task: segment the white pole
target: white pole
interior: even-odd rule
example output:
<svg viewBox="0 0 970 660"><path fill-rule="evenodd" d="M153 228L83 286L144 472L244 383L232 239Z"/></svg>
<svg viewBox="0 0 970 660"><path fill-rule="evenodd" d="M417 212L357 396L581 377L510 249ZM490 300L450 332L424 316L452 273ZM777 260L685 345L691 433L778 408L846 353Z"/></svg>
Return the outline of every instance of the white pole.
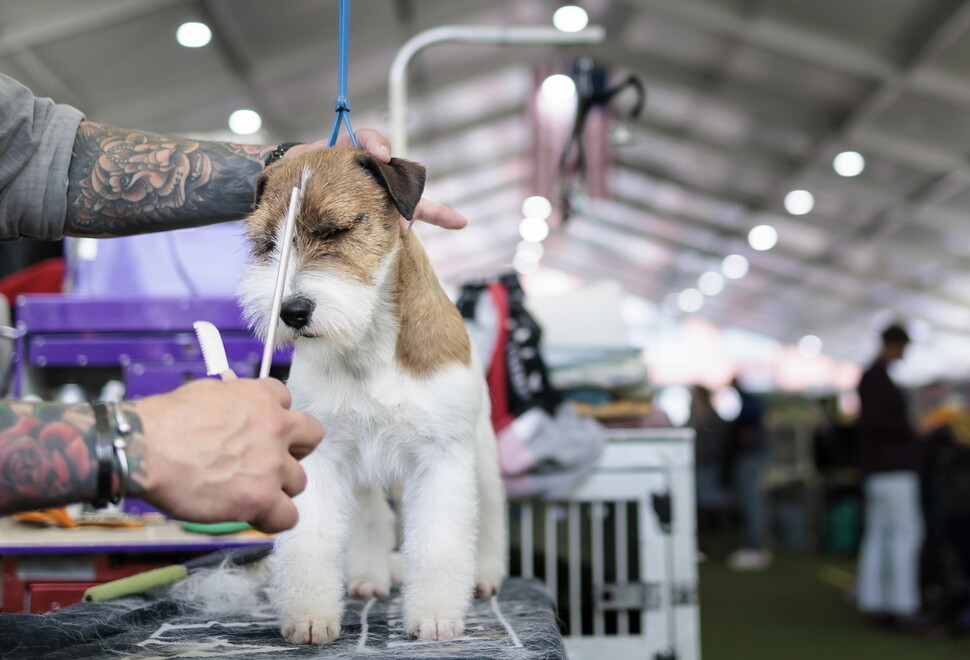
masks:
<svg viewBox="0 0 970 660"><path fill-rule="evenodd" d="M604 42L606 31L602 26L594 25L573 33L564 33L553 27L537 26L511 27L505 26L462 26L457 25L432 28L414 36L403 45L396 55L389 72L389 100L391 149L395 156L403 156L408 152L407 133L407 68L412 58L425 47L438 43L451 42L478 44L514 45L540 45L551 44L562 45L595 44Z"/></svg>

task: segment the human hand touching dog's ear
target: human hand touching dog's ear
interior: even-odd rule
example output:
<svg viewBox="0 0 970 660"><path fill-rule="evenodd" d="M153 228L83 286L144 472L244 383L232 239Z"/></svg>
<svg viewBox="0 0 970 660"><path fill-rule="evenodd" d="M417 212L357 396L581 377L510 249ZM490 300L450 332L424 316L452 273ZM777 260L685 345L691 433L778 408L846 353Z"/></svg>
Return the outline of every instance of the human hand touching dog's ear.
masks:
<svg viewBox="0 0 970 660"><path fill-rule="evenodd" d="M461 213L422 197L415 210L415 219L447 229L462 229L469 223ZM387 139L379 132L371 129L359 129L355 133L359 147L366 150L382 162L387 163L391 160L390 145ZM315 149L325 148L329 146L329 140L323 139L307 144L294 146L286 152L282 159L291 158ZM338 138L336 145L341 146L353 146L349 136L343 135ZM407 220L400 216L400 227L402 235L407 232L409 225Z"/></svg>

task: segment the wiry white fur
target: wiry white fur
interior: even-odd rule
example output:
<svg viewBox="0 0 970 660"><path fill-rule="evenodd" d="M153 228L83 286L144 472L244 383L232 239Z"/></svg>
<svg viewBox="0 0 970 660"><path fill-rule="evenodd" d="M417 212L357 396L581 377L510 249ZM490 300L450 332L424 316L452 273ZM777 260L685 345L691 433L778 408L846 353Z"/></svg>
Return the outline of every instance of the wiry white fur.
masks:
<svg viewBox="0 0 970 660"><path fill-rule="evenodd" d="M495 592L505 572L504 494L498 471L494 435L490 424L488 395L477 356L470 365L453 364L421 379L402 370L394 358L399 325L389 303L396 252L385 257L368 286L293 257L286 295L304 295L316 301L311 321L301 337L281 323L277 336L296 345L288 383L296 407L320 418L326 429L325 441L302 462L309 478L306 490L295 499L301 518L296 528L277 537L273 584L284 636L294 643L325 643L340 634L345 578L352 596L387 596L391 586L391 554L395 543L394 518L388 506L384 488L397 483L404 485L403 503L405 580L404 595L405 627L412 634L426 640L447 640L462 634L464 614L475 589L484 596ZM272 264L251 267L240 290L247 317L264 337L276 268Z"/></svg>

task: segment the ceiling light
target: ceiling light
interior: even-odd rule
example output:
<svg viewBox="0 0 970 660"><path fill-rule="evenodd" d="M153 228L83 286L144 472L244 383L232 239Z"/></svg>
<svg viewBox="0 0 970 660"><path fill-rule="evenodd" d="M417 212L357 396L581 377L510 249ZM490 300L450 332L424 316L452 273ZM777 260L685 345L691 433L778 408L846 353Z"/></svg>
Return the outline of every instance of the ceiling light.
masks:
<svg viewBox="0 0 970 660"><path fill-rule="evenodd" d="M704 295L709 297L717 295L723 291L725 284L724 276L720 273L715 271L709 271L702 274L698 281L698 288Z"/></svg>
<svg viewBox="0 0 970 660"><path fill-rule="evenodd" d="M860 153L853 151L845 151L840 153L834 158L833 167L838 174L844 177L852 177L856 176L862 172L865 166L865 162L864 158Z"/></svg>
<svg viewBox="0 0 970 660"><path fill-rule="evenodd" d="M587 13L583 8L573 5L567 5L557 9L553 16L553 25L559 30L563 32L577 32L583 29L588 25L589 19Z"/></svg>
<svg viewBox="0 0 970 660"><path fill-rule="evenodd" d="M799 352L802 357L810 359L817 357L821 354L823 346L822 340L818 336L809 334L802 337L798 342L797 347Z"/></svg>
<svg viewBox="0 0 970 660"><path fill-rule="evenodd" d="M687 288L678 294L678 302L680 309L687 313L691 313L699 311L704 303L704 296L697 288Z"/></svg>
<svg viewBox="0 0 970 660"><path fill-rule="evenodd" d="M531 217L525 217L520 224L519 231L521 237L527 241L540 242L548 236L549 232L549 227L547 222L543 219Z"/></svg>
<svg viewBox="0 0 970 660"><path fill-rule="evenodd" d="M769 250L776 245L778 238L778 234L775 228L771 225L763 224L752 228L748 235L748 243L754 250L763 251Z"/></svg>
<svg viewBox="0 0 970 660"><path fill-rule="evenodd" d="M524 240L518 243L516 250L517 254L525 252L535 255L536 259L541 259L544 254L544 247L542 243Z"/></svg>
<svg viewBox="0 0 970 660"><path fill-rule="evenodd" d="M246 109L235 110L230 116L228 124L231 130L235 133L241 135L248 135L256 133L261 127L261 117L257 112Z"/></svg>
<svg viewBox="0 0 970 660"><path fill-rule="evenodd" d="M576 94L576 88L575 83L570 76L563 74L553 74L546 78L541 85L541 91L544 97L555 104L570 102Z"/></svg>
<svg viewBox="0 0 970 660"><path fill-rule="evenodd" d="M814 197L808 190L792 190L785 196L784 203L785 208L791 215L804 215L810 212L814 206Z"/></svg>
<svg viewBox="0 0 970 660"><path fill-rule="evenodd" d="M733 279L739 279L745 276L749 269L749 262L743 255L737 254L731 254L724 258L721 265L721 271L726 278Z"/></svg>
<svg viewBox="0 0 970 660"><path fill-rule="evenodd" d="M179 26L176 32L176 38L179 44L188 48L196 48L205 46L211 41L211 31L206 24L199 22L186 22Z"/></svg>
<svg viewBox="0 0 970 660"><path fill-rule="evenodd" d="M549 200L545 197L536 195L528 197L522 204L522 213L524 217L531 218L536 218L544 220L550 216L552 211L552 206Z"/></svg>
<svg viewBox="0 0 970 660"><path fill-rule="evenodd" d="M539 263L540 259L534 254L527 252L517 252L513 259L513 266L516 271L521 274L529 274L535 272L539 267Z"/></svg>

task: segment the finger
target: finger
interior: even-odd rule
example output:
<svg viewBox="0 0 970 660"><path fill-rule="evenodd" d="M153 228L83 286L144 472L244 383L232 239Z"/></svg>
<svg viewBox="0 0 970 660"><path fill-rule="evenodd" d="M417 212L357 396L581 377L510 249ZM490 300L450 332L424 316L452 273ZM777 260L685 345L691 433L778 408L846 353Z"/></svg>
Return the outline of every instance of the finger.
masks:
<svg viewBox="0 0 970 660"><path fill-rule="evenodd" d="M419 202L415 210L415 218L434 225L449 229L460 229L464 227L468 224L468 220L461 214L456 211L427 199L423 197Z"/></svg>
<svg viewBox="0 0 970 660"><path fill-rule="evenodd" d="M306 488L307 482L307 476L304 470L297 460L288 458L283 465L283 476L282 491L291 497L298 495Z"/></svg>
<svg viewBox="0 0 970 660"><path fill-rule="evenodd" d="M379 132L371 129L361 129L354 132L359 147L366 150L383 162L389 162L391 157L390 150L390 145L386 138ZM336 146L351 146L353 143L348 135L341 135L336 142Z"/></svg>
<svg viewBox="0 0 970 660"><path fill-rule="evenodd" d="M292 432L288 435L288 450L290 454L299 460L310 454L320 443L324 436L324 429L322 423L311 415L297 411L290 413L291 421L294 425Z"/></svg>
<svg viewBox="0 0 970 660"><path fill-rule="evenodd" d="M274 378L264 378L260 379L245 379L249 382L256 383L263 388L284 408L289 409L292 404L292 395L288 388L280 381Z"/></svg>
<svg viewBox="0 0 970 660"><path fill-rule="evenodd" d="M272 534L290 529L296 525L299 517L296 507L290 497L280 491L273 503L263 512L257 515L249 522L251 526L259 531Z"/></svg>

